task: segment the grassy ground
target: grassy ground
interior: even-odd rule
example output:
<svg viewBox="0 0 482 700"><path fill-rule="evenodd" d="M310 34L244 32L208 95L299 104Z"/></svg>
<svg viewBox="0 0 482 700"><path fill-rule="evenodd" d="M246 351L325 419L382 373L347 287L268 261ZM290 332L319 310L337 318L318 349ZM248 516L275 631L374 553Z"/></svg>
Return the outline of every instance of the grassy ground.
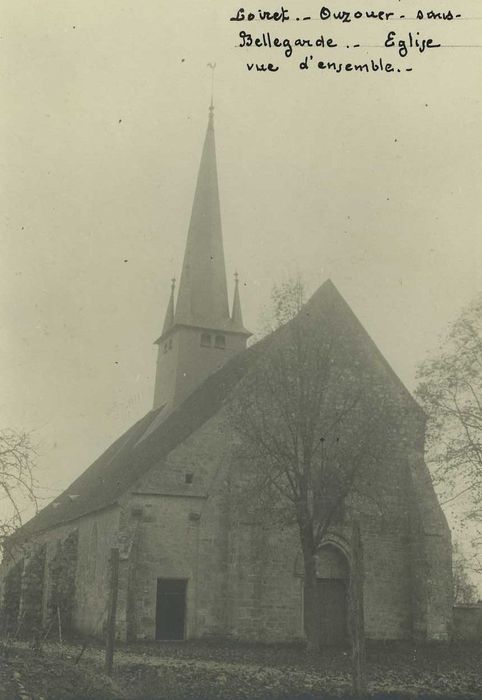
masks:
<svg viewBox="0 0 482 700"><path fill-rule="evenodd" d="M97 670L87 665L76 665L71 658L61 658L58 648L48 648L42 653L34 653L27 645L16 645L0 649L0 700L112 700L123 697L111 680L99 674Z"/></svg>
<svg viewBox="0 0 482 700"><path fill-rule="evenodd" d="M348 653L338 650L329 650L318 656L307 656L300 647L249 645L208 642L185 642L179 643L123 645L116 650L114 676L112 682L103 675L103 650L93 644L87 648L79 663L74 664L80 648L75 645L64 645L61 659L58 646L53 644L46 645L41 653L34 654L26 645L14 645L0 674L5 690L0 692L0 700L26 699L69 700L76 698L111 699L115 698L179 700L312 700L324 698L346 698L350 696L350 661ZM367 664L370 698L482 698L482 645L466 644L417 646L391 643L369 645ZM24 699L18 686L19 681L23 689Z"/></svg>

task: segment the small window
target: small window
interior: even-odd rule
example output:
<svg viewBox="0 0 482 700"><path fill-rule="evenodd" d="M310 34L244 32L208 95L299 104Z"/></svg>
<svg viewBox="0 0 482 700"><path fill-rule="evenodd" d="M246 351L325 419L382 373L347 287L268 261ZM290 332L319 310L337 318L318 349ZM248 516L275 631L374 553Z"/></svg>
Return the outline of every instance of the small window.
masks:
<svg viewBox="0 0 482 700"><path fill-rule="evenodd" d="M165 342L163 348L163 352L166 353L167 353L169 349L168 342Z"/></svg>
<svg viewBox="0 0 482 700"><path fill-rule="evenodd" d="M206 347L211 347L211 335L208 333L202 333L201 336L201 346Z"/></svg>
<svg viewBox="0 0 482 700"><path fill-rule="evenodd" d="M185 476L185 483L188 484L192 484L194 475L192 474L194 473L186 473Z"/></svg>
<svg viewBox="0 0 482 700"><path fill-rule="evenodd" d="M226 345L225 336L221 335L216 335L215 338L215 347L221 349L225 349Z"/></svg>
<svg viewBox="0 0 482 700"><path fill-rule="evenodd" d="M168 348L169 350L172 349L173 341L172 343L172 338L169 339Z"/></svg>

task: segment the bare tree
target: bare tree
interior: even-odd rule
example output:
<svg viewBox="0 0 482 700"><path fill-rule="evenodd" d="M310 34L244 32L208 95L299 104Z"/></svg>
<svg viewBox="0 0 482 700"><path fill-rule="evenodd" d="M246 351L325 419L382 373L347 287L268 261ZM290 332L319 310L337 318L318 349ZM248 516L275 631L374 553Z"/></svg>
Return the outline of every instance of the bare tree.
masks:
<svg viewBox="0 0 482 700"><path fill-rule="evenodd" d="M259 328L254 337L254 341L259 340L272 332L296 316L301 309L306 300L306 284L300 274L287 275L281 282L273 285L270 296L270 304L261 311Z"/></svg>
<svg viewBox="0 0 482 700"><path fill-rule="evenodd" d="M427 437L428 456L435 482L443 498L442 505L449 505L456 501L464 511L464 517L476 527L482 527L482 294L466 308L452 325L446 338L435 356L421 365L418 372L419 385L416 393L429 417ZM482 538L474 536L475 554L472 566L482 572L482 563L480 553Z"/></svg>
<svg viewBox="0 0 482 700"><path fill-rule="evenodd" d="M2 545L11 533L22 524L22 513L27 506L37 507L35 468L36 451L29 434L24 432L20 432L10 429L0 430L0 501L1 505L0 526L0 541Z"/></svg>
<svg viewBox="0 0 482 700"><path fill-rule="evenodd" d="M376 467L380 462L381 431L385 431L389 410L369 368L351 356L350 341L329 312L317 319L309 303L289 322L252 349L256 357L254 367L243 380L229 410L231 424L240 437L239 497L243 507L255 518L268 517L271 522L297 525L304 565L305 629L310 650L318 649L321 642L320 609L317 581L317 553L332 525L343 518L344 507L351 495L357 493L369 496L364 488L372 475L370 490L374 488ZM293 290L288 285L285 294Z"/></svg>

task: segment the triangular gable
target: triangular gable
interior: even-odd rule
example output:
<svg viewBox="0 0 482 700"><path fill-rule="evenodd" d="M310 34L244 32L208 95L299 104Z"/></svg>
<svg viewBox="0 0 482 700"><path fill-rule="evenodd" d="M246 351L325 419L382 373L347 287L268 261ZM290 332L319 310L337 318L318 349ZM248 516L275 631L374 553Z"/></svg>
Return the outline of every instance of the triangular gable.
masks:
<svg viewBox="0 0 482 700"><path fill-rule="evenodd" d="M399 399L403 401L418 414L420 418L425 419L425 413L386 359L331 280L326 280L301 309L300 314L309 315L323 323L323 317L329 316L334 322L335 328L337 323L343 325L343 330L351 340L353 350L359 353L382 373Z"/></svg>

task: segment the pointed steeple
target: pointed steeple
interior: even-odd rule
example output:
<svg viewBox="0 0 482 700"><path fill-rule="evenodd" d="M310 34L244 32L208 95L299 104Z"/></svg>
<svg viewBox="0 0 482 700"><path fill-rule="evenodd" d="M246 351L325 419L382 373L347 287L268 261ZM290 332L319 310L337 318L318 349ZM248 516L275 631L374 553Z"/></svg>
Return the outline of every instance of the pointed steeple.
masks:
<svg viewBox="0 0 482 700"><path fill-rule="evenodd" d="M161 337L168 333L169 330L173 327L174 323L174 299L175 285L176 281L174 276L171 280L171 290L170 297L167 309Z"/></svg>
<svg viewBox="0 0 482 700"><path fill-rule="evenodd" d="M232 317L229 312L223 245L214 135L214 107L211 100L208 124L201 159L194 198L177 300L176 305L174 299L174 279L171 288L171 294L161 337L157 341L158 353L154 397L154 408L162 408L161 420L201 384L207 377L218 369L234 355L246 348L247 339L251 334L243 325L237 275L234 296Z"/></svg>
<svg viewBox="0 0 482 700"><path fill-rule="evenodd" d="M231 324L232 330L250 335L252 334L244 327L242 314L240 297L239 290L239 276L236 270L234 275L235 283L233 302L232 312L231 319Z"/></svg>
<svg viewBox="0 0 482 700"><path fill-rule="evenodd" d="M175 315L175 323L184 325L222 328L229 325L229 311L223 246L214 133L214 108L211 102L207 128L196 186L185 252Z"/></svg>

